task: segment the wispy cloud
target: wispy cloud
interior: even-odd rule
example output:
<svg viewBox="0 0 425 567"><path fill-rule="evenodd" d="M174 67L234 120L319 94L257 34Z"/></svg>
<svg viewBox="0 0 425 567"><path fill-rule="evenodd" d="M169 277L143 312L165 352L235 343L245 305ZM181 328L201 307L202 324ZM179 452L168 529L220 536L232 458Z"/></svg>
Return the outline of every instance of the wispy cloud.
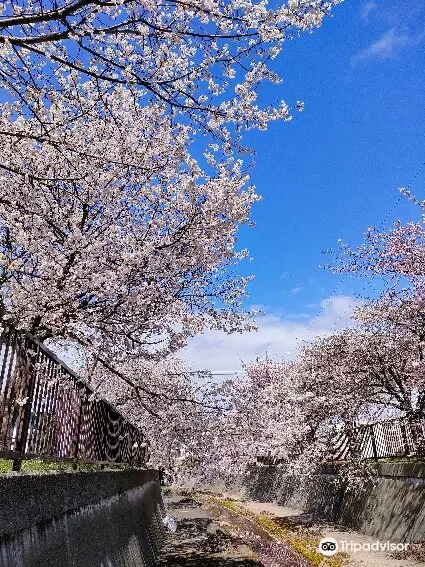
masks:
<svg viewBox="0 0 425 567"><path fill-rule="evenodd" d="M228 335L215 331L209 331L190 340L188 346L178 354L190 362L193 369L209 369L213 371L229 371L242 369L242 364L267 355L272 358L285 359L293 358L296 352L303 342L311 340L318 335L325 335L353 324L350 316L357 302L354 298L347 296L332 296L321 302L319 315L301 321L298 314L287 315L277 314L268 314L258 319L258 331L249 333Z"/></svg>
<svg viewBox="0 0 425 567"><path fill-rule="evenodd" d="M376 59L387 60L396 58L404 47L411 45L416 45L422 42L424 38L424 34L422 34L415 36L410 35L406 32L393 27L383 34L381 37L359 52L353 57L352 62L357 63L363 60L369 60Z"/></svg>
<svg viewBox="0 0 425 567"><path fill-rule="evenodd" d="M395 27L386 32L377 40L359 52L354 56L353 61L358 61L368 59L392 59L399 53L400 49L410 44L412 40L405 32L399 32Z"/></svg>
<svg viewBox="0 0 425 567"><path fill-rule="evenodd" d="M291 295L295 295L301 292L304 289L301 287L295 287L291 289L290 292Z"/></svg>
<svg viewBox="0 0 425 567"><path fill-rule="evenodd" d="M377 10L378 6L378 4L375 0L371 0L362 4L360 14L362 19L364 20L368 20L371 13L372 13Z"/></svg>

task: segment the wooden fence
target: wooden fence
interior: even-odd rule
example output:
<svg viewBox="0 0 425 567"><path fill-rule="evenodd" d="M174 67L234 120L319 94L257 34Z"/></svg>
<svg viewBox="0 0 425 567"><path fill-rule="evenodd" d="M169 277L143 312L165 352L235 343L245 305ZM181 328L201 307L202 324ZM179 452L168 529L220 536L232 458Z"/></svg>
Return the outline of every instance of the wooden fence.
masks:
<svg viewBox="0 0 425 567"><path fill-rule="evenodd" d="M97 398L90 386L82 380L47 348L28 333L20 332L11 327L2 326L0 337L0 458L14 459L13 470L19 470L23 459L41 458L47 460L70 461L76 464L81 463L142 465L146 457L147 445L143 433L126 419L113 407L105 401Z"/></svg>

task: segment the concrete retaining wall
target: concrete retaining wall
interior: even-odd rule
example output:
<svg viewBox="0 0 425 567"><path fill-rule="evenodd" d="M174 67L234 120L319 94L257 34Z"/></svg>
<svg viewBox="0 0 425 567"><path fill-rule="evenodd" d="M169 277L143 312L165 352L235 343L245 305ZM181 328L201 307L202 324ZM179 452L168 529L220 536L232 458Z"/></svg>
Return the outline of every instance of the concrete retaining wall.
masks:
<svg viewBox="0 0 425 567"><path fill-rule="evenodd" d="M21 474L0 476L0 567L149 567L153 565L163 537L162 522L163 506L157 471L127 470L129 471L104 472L58 473L38 475Z"/></svg>
<svg viewBox="0 0 425 567"><path fill-rule="evenodd" d="M225 490L252 500L275 503L309 513L314 517L337 523L382 540L389 540L395 542L425 541L425 465L420 463L385 463L377 466L378 477L375 485L366 485L362 491L347 493L335 485L336 471L318 475L309 481L301 477L289 476L279 467L252 467L245 477L230 485L223 483L215 485L218 490Z"/></svg>

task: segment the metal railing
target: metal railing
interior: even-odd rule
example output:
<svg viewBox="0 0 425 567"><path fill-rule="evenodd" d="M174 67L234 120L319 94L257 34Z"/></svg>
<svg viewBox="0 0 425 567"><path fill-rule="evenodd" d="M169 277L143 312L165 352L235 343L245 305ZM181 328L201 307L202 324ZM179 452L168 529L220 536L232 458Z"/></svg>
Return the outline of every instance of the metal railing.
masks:
<svg viewBox="0 0 425 567"><path fill-rule="evenodd" d="M80 463L143 465L146 456L147 444L142 432L119 413L115 408L105 401L97 398L93 390L47 348L31 335L3 325L0 336L0 458L13 459L13 470L19 470L23 459L41 458L46 460L69 461L75 464Z"/></svg>
<svg viewBox="0 0 425 567"><path fill-rule="evenodd" d="M361 459L372 459L404 457L425 457L425 419L413 420L406 417L399 417L358 426L358 427L347 431L343 431L334 439L334 448L332 452L332 460L345 460L350 456L356 456Z"/></svg>
<svg viewBox="0 0 425 567"><path fill-rule="evenodd" d="M345 429L333 437L328 455L329 461L344 461L353 456L361 460L372 459L376 461L385 458L414 458L425 459L425 419L412 420L406 417L399 417L360 425L351 429ZM255 464L269 466L283 464L288 461L270 454L258 456Z"/></svg>

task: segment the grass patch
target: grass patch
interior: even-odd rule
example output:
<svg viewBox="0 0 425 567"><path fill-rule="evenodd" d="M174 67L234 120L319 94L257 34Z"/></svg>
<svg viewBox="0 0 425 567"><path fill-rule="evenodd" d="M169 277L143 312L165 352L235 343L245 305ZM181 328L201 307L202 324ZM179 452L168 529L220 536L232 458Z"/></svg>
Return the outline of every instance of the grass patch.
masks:
<svg viewBox="0 0 425 567"><path fill-rule="evenodd" d="M4 459L0 459L0 473L4 473L12 471L12 465L13 461Z"/></svg>
<svg viewBox="0 0 425 567"><path fill-rule="evenodd" d="M254 522L268 533L278 540L286 543L296 552L301 556L309 561L316 567L341 567L345 564L346 555L342 553L338 553L332 557L325 557L317 550L319 543L318 539L304 535L301 537L279 524L279 519L266 516L262 514L256 514L238 505L235 500L210 496L206 499L211 503L223 507L237 514L248 518Z"/></svg>
<svg viewBox="0 0 425 567"><path fill-rule="evenodd" d="M78 464L76 470L73 469L73 463L66 461L45 461L41 459L30 459L28 460L22 460L21 472L67 472L88 471L86 472L95 471L99 471L100 466L95 464ZM12 460L0 459L0 474L12 472L13 462ZM126 465L115 466L105 466L104 470L120 470L134 468Z"/></svg>
<svg viewBox="0 0 425 567"><path fill-rule="evenodd" d="M424 463L425 461L424 456L413 456L409 457L403 456L398 457L394 457L378 458L378 460L372 459L365 459L365 462L370 463L407 463L417 463L415 462Z"/></svg>

